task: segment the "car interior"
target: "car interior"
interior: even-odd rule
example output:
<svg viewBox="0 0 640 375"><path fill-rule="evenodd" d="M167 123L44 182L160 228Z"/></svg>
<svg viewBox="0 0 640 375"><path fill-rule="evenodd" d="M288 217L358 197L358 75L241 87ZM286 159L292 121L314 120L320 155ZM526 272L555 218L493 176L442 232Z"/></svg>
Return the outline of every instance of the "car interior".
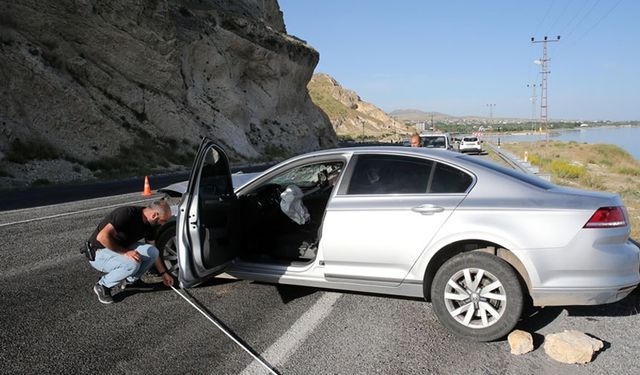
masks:
<svg viewBox="0 0 640 375"><path fill-rule="evenodd" d="M275 177L246 194L238 198L239 209L243 224L239 253L241 259L247 261L289 264L294 263L306 263L312 261L317 254L320 232L326 206L337 179L343 168L343 161L313 164L297 167ZM308 212L308 220L301 224L296 222L281 206L284 191L291 185L297 186L303 194L300 198L301 207Z"/></svg>

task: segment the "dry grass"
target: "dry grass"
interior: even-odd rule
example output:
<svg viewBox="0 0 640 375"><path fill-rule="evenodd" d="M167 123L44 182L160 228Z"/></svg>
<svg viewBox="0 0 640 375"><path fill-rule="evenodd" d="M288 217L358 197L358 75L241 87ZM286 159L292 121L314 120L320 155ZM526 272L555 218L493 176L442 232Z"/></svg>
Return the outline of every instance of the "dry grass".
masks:
<svg viewBox="0 0 640 375"><path fill-rule="evenodd" d="M526 150L528 154L528 160L534 165L539 166L542 172L550 174L554 183L561 185L597 191L613 192L619 194L627 208L632 229L631 236L636 239L640 238L640 178L640 162L624 150L617 146L608 144L590 144L573 142L542 141L536 142L503 143L502 147L523 158Z"/></svg>

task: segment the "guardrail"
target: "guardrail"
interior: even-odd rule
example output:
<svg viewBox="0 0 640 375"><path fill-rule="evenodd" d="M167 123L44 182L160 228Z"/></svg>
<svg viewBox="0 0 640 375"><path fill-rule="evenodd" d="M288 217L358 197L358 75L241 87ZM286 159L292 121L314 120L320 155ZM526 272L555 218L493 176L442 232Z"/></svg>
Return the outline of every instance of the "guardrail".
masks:
<svg viewBox="0 0 640 375"><path fill-rule="evenodd" d="M515 169L527 174L534 175L544 179L550 182L550 175L540 173L539 167L531 165L531 162L526 162L521 159L512 153L501 148L490 142L486 142L489 148L490 148L504 160Z"/></svg>

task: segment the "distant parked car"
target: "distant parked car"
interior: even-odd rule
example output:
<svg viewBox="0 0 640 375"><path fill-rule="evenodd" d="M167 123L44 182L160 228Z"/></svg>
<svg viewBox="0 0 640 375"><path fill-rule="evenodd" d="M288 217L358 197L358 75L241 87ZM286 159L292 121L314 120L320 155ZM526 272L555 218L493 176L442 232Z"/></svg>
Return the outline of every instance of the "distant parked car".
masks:
<svg viewBox="0 0 640 375"><path fill-rule="evenodd" d="M447 133L440 133L436 134L420 134L421 141L422 147L429 148L443 148L449 150L453 148L450 135Z"/></svg>
<svg viewBox="0 0 640 375"><path fill-rule="evenodd" d="M459 151L463 153L469 153L471 152L476 153L480 153L482 152L482 148L481 141L476 137L463 137L459 145Z"/></svg>
<svg viewBox="0 0 640 375"><path fill-rule="evenodd" d="M511 332L521 316L526 301L531 300L535 306L603 304L618 301L630 293L640 282L640 249L629 238L630 230L626 210L618 195L560 187L484 160L442 150L395 147L368 147L325 150L291 158L263 172L251 175L230 175L227 154L212 141L205 138L198 151L188 183L175 185L161 190L182 197L175 222L164 227L157 242L166 263L178 277L181 287L190 287L222 272L238 278L267 282L425 298L431 302L439 321L458 335L477 341L495 340Z"/></svg>

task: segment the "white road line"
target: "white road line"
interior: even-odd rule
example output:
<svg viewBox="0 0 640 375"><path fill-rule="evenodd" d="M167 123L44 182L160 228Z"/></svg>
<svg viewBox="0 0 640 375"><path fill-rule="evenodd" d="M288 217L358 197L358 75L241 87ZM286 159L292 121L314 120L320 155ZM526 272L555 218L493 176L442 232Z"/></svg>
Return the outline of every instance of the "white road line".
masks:
<svg viewBox="0 0 640 375"><path fill-rule="evenodd" d="M285 334L284 334L263 353L262 357L272 365L276 367L285 363L294 352L307 338L324 319L328 316L336 302L342 294L330 292L325 292L323 296L293 324ZM242 371L240 375L266 374L266 370L254 361Z"/></svg>
<svg viewBox="0 0 640 375"><path fill-rule="evenodd" d="M102 210L110 208L117 207L134 203L139 203L144 202L151 201L158 198L149 198L145 199L139 200L134 201L121 203L105 206L89 209L64 213L53 215L35 218L24 220L6 223L0 224L0 227L2 227L19 224L49 219L61 217L68 216L81 213L89 212Z"/></svg>

